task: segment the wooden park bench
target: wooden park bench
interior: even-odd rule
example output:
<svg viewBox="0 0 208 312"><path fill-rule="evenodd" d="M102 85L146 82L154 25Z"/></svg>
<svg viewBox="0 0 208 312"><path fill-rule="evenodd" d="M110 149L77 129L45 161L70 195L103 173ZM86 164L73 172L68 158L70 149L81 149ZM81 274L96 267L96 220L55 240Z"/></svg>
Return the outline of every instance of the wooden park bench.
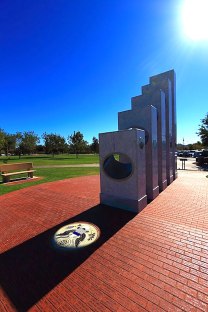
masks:
<svg viewBox="0 0 208 312"><path fill-rule="evenodd" d="M11 176L22 174L27 174L29 178L33 178L33 172L35 171L33 168L33 164L31 163L15 163L13 164L4 164L0 165L0 169L3 181L3 183L9 182Z"/></svg>

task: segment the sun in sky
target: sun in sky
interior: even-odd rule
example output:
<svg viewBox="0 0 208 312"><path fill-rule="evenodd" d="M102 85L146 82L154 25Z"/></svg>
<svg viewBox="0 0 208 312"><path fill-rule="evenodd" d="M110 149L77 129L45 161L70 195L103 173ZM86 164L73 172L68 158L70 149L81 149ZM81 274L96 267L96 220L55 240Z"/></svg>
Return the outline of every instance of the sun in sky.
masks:
<svg viewBox="0 0 208 312"><path fill-rule="evenodd" d="M181 11L182 29L185 35L185 36L194 41L203 41L208 40L208 0L184 0L182 6Z"/></svg>

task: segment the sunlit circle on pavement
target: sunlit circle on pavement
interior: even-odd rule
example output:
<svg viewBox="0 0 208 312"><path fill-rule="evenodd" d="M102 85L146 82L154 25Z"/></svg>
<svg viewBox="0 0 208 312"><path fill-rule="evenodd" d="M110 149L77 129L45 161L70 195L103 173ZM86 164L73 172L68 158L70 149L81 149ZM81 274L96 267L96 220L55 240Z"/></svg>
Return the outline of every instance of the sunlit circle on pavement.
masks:
<svg viewBox="0 0 208 312"><path fill-rule="evenodd" d="M55 243L60 247L62 247L70 249L75 249L88 246L89 245L93 243L98 239L100 235L100 231L98 227L92 223L84 222L80 221L82 222L77 222L66 225L62 227L55 233L54 238Z"/></svg>

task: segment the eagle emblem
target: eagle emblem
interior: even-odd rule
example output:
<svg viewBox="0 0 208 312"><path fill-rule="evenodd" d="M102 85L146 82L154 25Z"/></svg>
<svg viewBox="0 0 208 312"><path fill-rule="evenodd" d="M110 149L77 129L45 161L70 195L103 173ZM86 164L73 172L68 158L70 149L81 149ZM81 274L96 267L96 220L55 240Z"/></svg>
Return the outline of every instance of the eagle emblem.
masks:
<svg viewBox="0 0 208 312"><path fill-rule="evenodd" d="M61 228L55 233L54 238L55 241L58 246L70 248L75 248L87 246L97 240L100 235L100 231L98 227L96 225L86 222L77 222L65 226Z"/></svg>

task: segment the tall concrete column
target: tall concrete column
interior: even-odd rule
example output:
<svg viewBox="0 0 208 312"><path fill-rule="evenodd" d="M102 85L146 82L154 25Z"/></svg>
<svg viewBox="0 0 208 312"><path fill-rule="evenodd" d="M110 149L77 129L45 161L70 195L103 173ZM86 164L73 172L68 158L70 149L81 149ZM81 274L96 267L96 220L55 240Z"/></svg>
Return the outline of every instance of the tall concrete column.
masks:
<svg viewBox="0 0 208 312"><path fill-rule="evenodd" d="M169 71L165 72L155 76L150 77L150 84L142 87L142 94L149 94L157 90L162 90L165 94L165 98L166 120L166 150L167 152L166 159L167 181L169 185L177 176L176 168L175 163L176 141L176 88L175 83L176 79L174 69Z"/></svg>
<svg viewBox="0 0 208 312"><path fill-rule="evenodd" d="M154 198L158 196L159 192L158 179L158 156L157 133L157 112L156 108L150 105L148 106L142 106L142 105L135 108L137 109L124 111L118 113L118 129L121 130L132 128L136 128L145 130L146 155L146 193L149 201L153 200Z"/></svg>
<svg viewBox="0 0 208 312"><path fill-rule="evenodd" d="M167 186L166 162L166 132L165 109L165 94L162 90L158 89L154 89L154 87L153 87L150 93L141 95L140 96L132 97L131 102L132 107L132 111L136 111L141 107L146 107L151 105L152 103L157 110L157 133L158 153L158 183L160 191L160 192L164 190Z"/></svg>

